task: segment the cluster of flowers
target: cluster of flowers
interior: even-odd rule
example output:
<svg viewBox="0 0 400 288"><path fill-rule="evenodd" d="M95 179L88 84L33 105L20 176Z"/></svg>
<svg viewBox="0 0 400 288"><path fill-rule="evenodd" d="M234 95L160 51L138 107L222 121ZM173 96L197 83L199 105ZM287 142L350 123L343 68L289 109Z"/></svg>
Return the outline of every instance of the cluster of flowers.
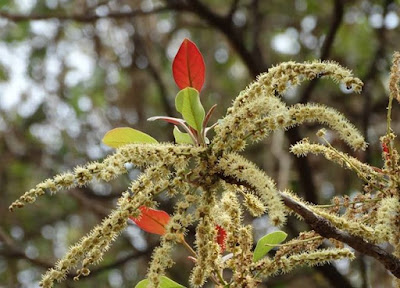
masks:
<svg viewBox="0 0 400 288"><path fill-rule="evenodd" d="M204 61L196 46L185 38L173 64L174 78L180 89L174 104L184 119L159 116L151 118L164 120L175 125L174 133L176 144L160 143L148 135L130 128L118 128L108 132L102 141L118 150L102 162L94 162L43 182L27 192L10 206L10 210L21 207L47 192L54 193L62 189L85 186L94 180L109 181L128 171L124 168L130 163L144 171L120 197L117 208L87 235L74 245L64 257L42 277L41 287L52 287L55 281L62 281L71 269L78 267L76 280L90 273L89 266L100 261L111 244L127 226L127 219L131 218L143 230L161 235L161 244L154 251L144 285L151 287L162 287L173 281L163 276L174 263L170 255L175 245L182 244L188 249L194 264L190 280L192 287L201 287L208 279L222 287L255 287L264 278L280 272L288 272L300 265L318 265L341 258L354 259L354 254L336 239L329 239L332 245L328 248L320 248L324 238L315 231L306 232L284 244L279 245L287 236L281 231L262 237L253 251L252 227L243 223L243 208L247 209L255 218L267 214L272 224L278 227L284 226L289 210L282 201L283 194L328 220L335 226L372 243L390 242L395 248L395 255L400 256L400 232L398 228L400 215L399 188L399 156L393 145L394 136L388 127L388 134L382 138L385 167L381 169L367 165L327 144L311 143L305 139L291 147L291 152L299 156L304 156L310 153L321 154L330 160L354 171L366 182L366 194L359 194L354 200L334 198L331 205L310 205L289 191L279 191L271 178L238 153L250 142L260 141L277 129L286 130L306 122L321 123L336 131L343 140L354 149L364 149L368 146L360 133L343 115L334 109L320 105L312 104L287 106L279 97L287 88L315 78L328 77L347 86L357 92L361 92L362 82L348 70L333 62L283 63L261 75L238 96L224 118L208 128L208 122L215 106L205 113L199 97L204 81ZM156 196L162 193L177 199L172 216L156 209ZM392 73L390 99L400 99L398 88L400 55L396 53ZM196 225L194 249L184 240L190 225ZM207 137L207 132L214 127L216 135L211 141ZM272 258L266 255L275 246L280 247ZM233 271L230 279L224 278L224 268ZM325 131L321 130L317 135L324 139ZM340 214L340 207L348 208L344 214Z"/></svg>

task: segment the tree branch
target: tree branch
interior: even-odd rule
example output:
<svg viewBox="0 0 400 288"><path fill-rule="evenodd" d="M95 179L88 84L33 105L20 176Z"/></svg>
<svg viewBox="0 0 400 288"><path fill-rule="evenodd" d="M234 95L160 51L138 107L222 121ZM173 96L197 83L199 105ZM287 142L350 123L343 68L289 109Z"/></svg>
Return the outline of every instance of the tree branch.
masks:
<svg viewBox="0 0 400 288"><path fill-rule="evenodd" d="M316 266L315 269L324 275L325 278L329 280L329 283L333 286L331 287L340 288L354 288L353 286L348 279L337 270L335 266L331 265L324 265L320 266Z"/></svg>
<svg viewBox="0 0 400 288"><path fill-rule="evenodd" d="M357 236L352 235L345 231L339 229L326 219L316 214L303 204L296 201L289 196L285 192L280 192L280 196L281 196L285 205L303 218L308 225L322 236L326 238L332 238L347 244L354 249L359 252L372 257L379 261L388 270L396 277L400 279L400 260L377 245L372 244ZM237 180L231 177L220 174L218 176L223 180L229 183L241 185L255 189L249 183Z"/></svg>
<svg viewBox="0 0 400 288"><path fill-rule="evenodd" d="M262 22L263 15L260 13L259 0L252 0L251 5L251 9L253 21L251 29L253 30L251 31L252 37L252 46L251 50L252 52L253 58L257 58L262 59L262 55L259 40L260 39Z"/></svg>
<svg viewBox="0 0 400 288"><path fill-rule="evenodd" d="M101 204L92 199L87 197L84 193L78 189L73 189L69 191L69 194L77 200L81 205L85 207L85 210L90 210L94 213L101 218L103 218L109 215L110 209L107 209L107 207L104 207L103 203Z"/></svg>
<svg viewBox="0 0 400 288"><path fill-rule="evenodd" d="M78 22L87 23L93 22L99 19L108 18L117 19L121 19L144 16L166 12L173 10L175 11L184 10L185 6L181 5L178 3L174 3L168 5L155 8L149 11L138 9L126 12L110 12L105 15L91 14L73 14L69 15L61 14L51 14L47 15L41 14L15 14L4 11L0 11L0 18L4 18L11 21L15 22L19 22L39 20L49 20L56 19L62 21L68 21L70 20Z"/></svg>
<svg viewBox="0 0 400 288"><path fill-rule="evenodd" d="M357 236L352 235L345 231L339 229L332 225L332 223L326 219L316 214L303 204L297 202L284 193L281 193L285 205L298 214L303 217L304 221L314 230L318 232L322 236L326 238L333 238L347 244L359 252L372 257L376 259L384 265L386 269L390 271L394 276L400 279L400 260L377 245L372 244Z"/></svg>
<svg viewBox="0 0 400 288"><path fill-rule="evenodd" d="M9 259L24 259L28 261L37 266L48 269L52 266L52 264L42 259L36 258L30 258L23 250L19 249L13 239L9 237L2 227L0 227L0 241L4 244L5 248L0 250L0 255L1 255Z"/></svg>
<svg viewBox="0 0 400 288"><path fill-rule="evenodd" d="M300 185L301 185L305 200L312 203L318 203L318 195L315 187L312 170L309 162L306 157L294 157L294 161L296 168L298 172ZM289 140L292 145L302 140L302 138L298 127L294 127L286 132L287 136Z"/></svg>
<svg viewBox="0 0 400 288"><path fill-rule="evenodd" d="M382 25L382 27L376 30L376 37L378 40L378 46L375 52L371 62L368 68L365 76L361 78L364 82L363 105L362 114L360 115L362 126L362 131L365 137L367 142L369 142L369 135L370 119L372 107L372 100L371 87L373 83L376 79L379 71L377 66L381 58L384 57L385 48L387 43L386 30L385 25ZM382 16L384 20L389 10L388 8L390 4L392 4L393 0L385 0L383 6L383 11ZM365 162L370 162L371 156L372 158L370 149L367 149L364 153L364 158L363 156Z"/></svg>
<svg viewBox="0 0 400 288"><path fill-rule="evenodd" d="M226 16L226 18L227 18L231 21L238 7L239 1L240 0L233 0L228 13Z"/></svg>
<svg viewBox="0 0 400 288"><path fill-rule="evenodd" d="M112 269L114 269L130 261L146 255L150 255L153 250L154 247L149 247L151 248L144 250L146 251L137 251L129 254L116 260L115 261L96 268L91 269L91 271L89 275L82 278L82 280L88 278L88 277L92 277L102 272ZM68 278L72 279L77 275L73 274L69 274L71 275L68 275Z"/></svg>
<svg viewBox="0 0 400 288"><path fill-rule="evenodd" d="M334 42L335 37L340 26L342 22L344 13L344 7L343 0L334 0L334 9L333 13L332 20L329 30L322 46L321 51L320 59L325 60L328 58ZM314 79L306 86L300 98L300 103L304 103L308 102L316 86L318 79Z"/></svg>
<svg viewBox="0 0 400 288"><path fill-rule="evenodd" d="M230 18L223 16L219 15L212 11L206 6L198 0L191 0L189 5L188 3L184 10L189 11L195 14L225 35L228 40L240 56L245 63L246 66L254 78L261 73L267 71L267 66L263 60L253 56L247 48L244 43L243 38L239 30L240 29L235 28Z"/></svg>
<svg viewBox="0 0 400 288"><path fill-rule="evenodd" d="M0 227L0 241L3 242L7 249L0 249L0 255L5 257L8 259L24 259L39 267L46 269L52 268L53 264L49 262L39 258L31 258L24 252L18 248L13 239L9 237L5 231ZM90 274L84 278L92 277L104 271L111 269L116 268L134 259L147 255L149 256L153 250L154 247L150 247L143 251L135 251L108 264L92 269ZM72 279L77 275L71 272L68 276L69 279Z"/></svg>
<svg viewBox="0 0 400 288"><path fill-rule="evenodd" d="M159 93L161 98L161 102L165 111L166 115L170 117L177 117L176 113L173 106L170 102L169 98L170 99L166 85L157 69L156 65L154 64L151 56L147 53L147 49L145 41L135 32L134 37L135 48L137 45L137 49L147 58L148 62L147 70L151 76L154 80L158 87Z"/></svg>

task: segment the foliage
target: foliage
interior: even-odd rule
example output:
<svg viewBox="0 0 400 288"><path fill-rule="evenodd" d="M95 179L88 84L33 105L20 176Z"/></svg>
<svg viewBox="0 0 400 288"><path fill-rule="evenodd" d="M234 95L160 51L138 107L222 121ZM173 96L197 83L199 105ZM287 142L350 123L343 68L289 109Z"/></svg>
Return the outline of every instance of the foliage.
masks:
<svg viewBox="0 0 400 288"><path fill-rule="evenodd" d="M392 98L400 99L398 84L400 77L400 54L396 54L391 74L387 135L383 137L385 167L378 171L333 148L325 138L326 130L320 130L317 135L325 140L328 145L312 144L306 138L291 147L291 151L298 156L310 153L323 154L327 159L353 169L366 183L367 195L359 194L357 210L348 207L346 214L339 215L340 204L328 210L308 204L288 191L280 192L270 177L238 153L244 150L248 142L257 142L268 136L273 131L279 129L287 130L305 122L319 122L331 127L352 149L366 149L367 144L354 126L341 114L332 108L311 104L288 106L279 99L287 88L318 77L328 77L357 92L361 92L362 82L344 68L333 62L283 63L262 74L238 96L224 118L215 127L216 134L208 145L205 139L205 115L197 89L183 86L176 98L176 107L185 119L176 119L193 137L193 144L160 144L153 138L141 132L128 128L115 129L107 133L102 141L118 150L102 162L93 162L75 169L74 173L66 173L46 180L27 192L10 206L11 211L33 202L47 191L54 193L61 189L87 185L94 179L109 181L127 172L125 166L131 164L144 169L143 173L119 199L117 208L99 225L72 247L68 253L42 277L41 287L52 287L55 281L61 281L73 267L79 266L75 280L90 274L89 265L99 262L112 243L127 225L125 220L130 217L139 227L151 233L162 235L160 246L154 250L148 273L148 287L169 287L169 278L163 278L167 268L173 266L172 249L178 243L183 243L193 255L194 265L190 279L191 287L202 287L209 278L218 286L233 287L256 287L262 278L269 277L279 272L287 273L299 265L313 266L344 258L354 259L352 251L333 241L331 248L320 247L324 236L316 232L310 233L313 237L291 241L278 250L273 258L264 257L273 247L284 240L288 234L280 231L269 234L260 239L253 255L252 248L253 239L252 227L242 223L242 210L238 196L244 194L243 206L256 218L267 212L272 225L280 227L285 224L288 211L284 206L283 200L297 202L313 213L326 219L337 228L371 243L390 242L395 248L394 255L398 256L400 252L398 225L399 205L397 170L399 157L392 144L394 137L390 127ZM162 193L169 197L178 198L171 219L166 212L152 209L157 203L154 197ZM186 51L181 48L192 42L185 39L176 57L180 60L182 52L189 63L192 56L198 59L199 50ZM184 236L191 225L196 225L195 250L185 241ZM180 66L187 63L174 61L174 78L181 78ZM187 85L193 85L196 74L187 73ZM231 279L225 279L223 272L226 268L234 272ZM221 247L230 255L223 257ZM188 64L187 71L196 71Z"/></svg>
<svg viewBox="0 0 400 288"><path fill-rule="evenodd" d="M178 91L170 73L174 55L185 38L191 38L204 54L207 70L199 98L206 109L218 103L210 115L209 126L223 116L237 94L259 74L284 61L333 60L350 69L365 83L362 95L355 95L343 85L338 86L322 77L298 87L291 86L279 98L286 104L318 102L342 112L362 133L368 143L366 151L353 150L329 130L318 134L324 138L315 138L315 132L321 125L307 121L286 131L276 130L263 140L249 146L240 153L273 178L279 190L289 189L308 203L315 203L323 212L338 204L340 214L348 210L357 217L366 217L354 212L364 199L361 194L365 182L349 170L317 156L297 157L289 153L290 147L306 136L309 144L326 144L324 137L337 150L369 165L378 173L383 165L382 151L390 150L378 140L385 130L389 72L392 52L398 49L398 3L394 1L317 1L313 0L275 1L242 0L238 1L179 0L85 1L4 1L0 6L0 65L5 75L1 83L0 110L0 151L2 162L0 169L0 224L0 287L37 287L42 274L92 227L108 215L127 186L143 169L127 164L127 173L107 183L95 181L84 187L76 187L54 197L44 196L32 206L14 213L8 213L8 205L25 191L43 179L87 162L98 161L110 153L110 148L100 143L103 136L114 127L131 127L144 132L161 142L179 141L192 145L196 142L177 121L175 126L160 122L146 123L146 119L153 115L164 115L176 119L182 116L174 110L174 97ZM285 206L298 210L302 218L289 216L283 229L288 235L288 240L279 245L279 251L294 250L291 238L301 250L302 245L317 245L321 238L318 233L339 247L345 243L356 250L357 261L339 261L332 265L298 268L290 274L264 278L260 287L323 287L347 288L360 287L391 287L393 268L396 264L391 245L358 242L343 230L332 230L331 222L307 210L298 202L289 202L283 197ZM129 219L128 226L99 264L91 268L91 274L77 282L72 281L76 274L73 269L57 287L95 287L100 283L104 288L131 287L144 278L152 252L159 243L159 236L141 232ZM167 270L168 277L188 287L189 272L193 266L183 245L179 244L173 251L174 266ZM258 239L275 230L266 216L254 217L244 209L243 223L253 227L253 252ZM164 193L156 197L158 208L173 215L177 199L165 197ZM399 105L393 105L391 126L394 134L399 134ZM252 202L252 197L240 192L239 200L245 206ZM195 227L191 226L185 240L192 246ZM205 140L214 138L215 132L210 128ZM321 114L319 105L313 111ZM268 256L274 257L276 248ZM223 276L230 278L228 270Z"/></svg>

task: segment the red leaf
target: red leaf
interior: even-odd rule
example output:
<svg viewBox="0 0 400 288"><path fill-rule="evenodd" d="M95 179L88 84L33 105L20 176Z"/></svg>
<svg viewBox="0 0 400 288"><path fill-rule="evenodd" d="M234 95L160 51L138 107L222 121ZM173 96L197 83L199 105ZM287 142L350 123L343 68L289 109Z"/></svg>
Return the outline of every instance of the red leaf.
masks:
<svg viewBox="0 0 400 288"><path fill-rule="evenodd" d="M169 214L164 211L160 210L152 209L145 206L140 207L141 214L138 218L128 217L135 222L135 224L143 230L147 232L160 235L164 235L166 231L165 227L168 223L170 218Z"/></svg>
<svg viewBox="0 0 400 288"><path fill-rule="evenodd" d="M384 153L389 153L389 149L386 143L382 143L382 148Z"/></svg>
<svg viewBox="0 0 400 288"><path fill-rule="evenodd" d="M220 246L222 251L221 251L222 253L225 249L225 242L227 234L225 230L225 229L218 225L215 226L215 227L217 230L217 242Z"/></svg>
<svg viewBox="0 0 400 288"><path fill-rule="evenodd" d="M390 152L389 148L387 144L383 142L382 145L382 147L386 160L389 160L390 158Z"/></svg>
<svg viewBox="0 0 400 288"><path fill-rule="evenodd" d="M180 47L174 59L172 66L174 80L179 88L183 89L187 87L192 87L200 92L204 83L205 77L205 66L203 57L199 50L195 44L189 40L185 38Z"/></svg>

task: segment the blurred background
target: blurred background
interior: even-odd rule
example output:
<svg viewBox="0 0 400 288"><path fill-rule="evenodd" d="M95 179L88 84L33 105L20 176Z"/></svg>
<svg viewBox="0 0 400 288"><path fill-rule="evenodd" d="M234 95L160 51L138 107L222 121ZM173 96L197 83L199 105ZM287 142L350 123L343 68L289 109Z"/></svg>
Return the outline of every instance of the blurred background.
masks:
<svg viewBox="0 0 400 288"><path fill-rule="evenodd" d="M345 114L363 133L370 144L367 151L354 153L340 141L335 133L328 133L329 140L336 147L378 167L382 164L379 137L385 133L389 70L393 52L400 49L399 1L295 0L284 1L276 0L139 0L0 0L0 287L38 287L40 275L66 253L67 249L109 213L119 196L140 172L132 168L129 174L107 184L96 182L84 189L75 189L41 197L37 202L13 213L7 210L11 202L42 180L86 162L101 159L112 151L100 142L107 130L122 126L129 126L143 131L162 141L173 141L171 125L160 122L146 122L147 117L158 115L177 116L174 107L174 98L178 90L172 78L171 62L185 36L195 42L204 56L206 64L206 82L201 97L206 110L214 104L219 104L211 123L223 116L235 97L260 73L283 61L333 60L353 70L366 84L361 96L325 79L306 83L300 87L291 87L283 97L287 104L317 102L334 107ZM261 143L249 146L245 154L274 178L280 189L290 188L311 202L325 204L335 195L351 195L362 190L362 184L351 171L341 169L320 157L296 158L288 153L289 146L304 137L316 138L317 125L307 125L284 133L278 131ZM159 242L158 235L149 235L131 224L89 276L74 283L72 275L57 287L131 287L144 278L152 250ZM380 264L358 254L355 262L339 261L330 266L301 269L266 280L260 287L391 287L391 277ZM169 277L186 286L192 265L185 250L177 248L174 255L175 267L169 270ZM253 219L247 214L244 221L254 225L255 240L274 230L265 218ZM292 237L307 229L306 225L293 218L284 229ZM399 107L395 102L393 130L400 132ZM162 209L171 212L172 203L160 197Z"/></svg>

